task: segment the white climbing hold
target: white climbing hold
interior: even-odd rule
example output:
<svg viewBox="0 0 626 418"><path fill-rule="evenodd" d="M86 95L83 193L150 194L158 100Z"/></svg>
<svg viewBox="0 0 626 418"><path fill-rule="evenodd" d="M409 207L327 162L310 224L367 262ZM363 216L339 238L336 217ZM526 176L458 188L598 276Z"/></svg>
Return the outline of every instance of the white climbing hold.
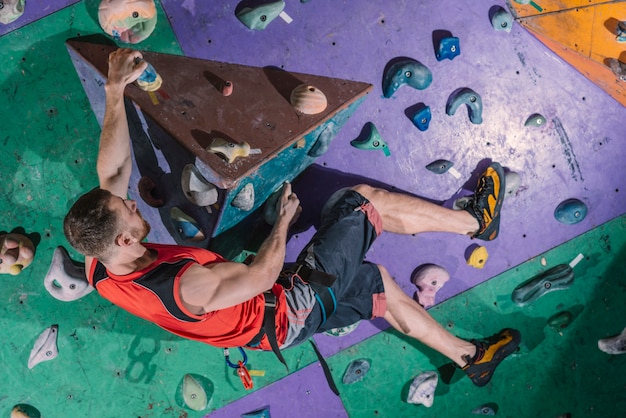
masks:
<svg viewBox="0 0 626 418"><path fill-rule="evenodd" d="M55 298L62 301L68 302L76 300L88 294L95 289L89 284L86 278L84 266L73 261L64 247L60 246L55 249L49 270L44 278L44 286L49 293Z"/></svg>
<svg viewBox="0 0 626 418"><path fill-rule="evenodd" d="M432 371L421 373L421 374L415 377L411 385L407 399L407 403L417 404L421 404L428 408L432 406L434 399L435 390L438 383L438 376L436 372Z"/></svg>
<svg viewBox="0 0 626 418"><path fill-rule="evenodd" d="M254 206L255 195L254 190L252 183L248 183L240 190L232 201L231 205L245 211L250 211Z"/></svg>
<svg viewBox="0 0 626 418"><path fill-rule="evenodd" d="M57 357L58 353L57 343L58 325L55 324L44 330L37 339L31 351L28 362L28 368L31 369L38 364L42 362L51 360Z"/></svg>
<svg viewBox="0 0 626 418"><path fill-rule="evenodd" d="M189 164L184 167L181 178L181 183L183 191L188 200L198 206L209 206L217 202L218 198L218 192L216 187L205 179L199 172L194 164Z"/></svg>
<svg viewBox="0 0 626 418"><path fill-rule="evenodd" d="M626 329L625 327L621 334L613 337L598 340L598 346L600 350L609 354L615 355L622 354L626 353Z"/></svg>

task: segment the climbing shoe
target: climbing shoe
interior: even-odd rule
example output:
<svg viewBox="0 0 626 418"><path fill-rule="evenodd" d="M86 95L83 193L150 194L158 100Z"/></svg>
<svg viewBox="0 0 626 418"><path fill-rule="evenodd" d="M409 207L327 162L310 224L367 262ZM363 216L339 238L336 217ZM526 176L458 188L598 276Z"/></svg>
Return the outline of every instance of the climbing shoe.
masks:
<svg viewBox="0 0 626 418"><path fill-rule="evenodd" d="M499 163L493 162L487 169L480 178L473 198L468 201L464 209L477 219L479 226L478 230L471 237L488 241L495 239L499 233L500 215L500 211L505 193L505 177L503 169Z"/></svg>
<svg viewBox="0 0 626 418"><path fill-rule="evenodd" d="M472 340L471 342L476 346L477 350L474 357L465 356L464 359L467 363L462 369L468 376L476 386L482 387L489 382L496 368L501 361L516 350L519 345L521 340L521 336L520 332L514 329L507 328L502 330L498 333L482 341Z"/></svg>

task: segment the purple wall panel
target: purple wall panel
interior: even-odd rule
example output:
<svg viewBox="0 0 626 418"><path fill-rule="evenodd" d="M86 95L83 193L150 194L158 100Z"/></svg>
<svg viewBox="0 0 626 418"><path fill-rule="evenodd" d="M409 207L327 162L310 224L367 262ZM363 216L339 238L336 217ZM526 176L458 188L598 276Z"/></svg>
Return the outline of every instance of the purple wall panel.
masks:
<svg viewBox="0 0 626 418"><path fill-rule="evenodd" d="M26 0L24 8L24 13L14 21L5 25L0 23L0 36L22 27L39 19L55 12L68 6L79 2L79 0L51 0L43 2L39 1L32 1Z"/></svg>
<svg viewBox="0 0 626 418"><path fill-rule="evenodd" d="M499 238L493 242L471 241L467 237L433 233L411 236L383 235L374 245L367 258L385 265L409 295L415 292L409 276L416 266L429 262L443 265L452 277L437 297L440 302L542 253L623 213L626 201L625 132L626 109L552 53L516 23L510 33L494 31L487 16L492 3L391 1L387 2L313 1L306 3L287 1L285 11L294 20L289 24L278 18L262 31L251 31L235 18L236 1L185 1L161 0L183 50L189 56L257 66L277 66L287 70L371 82L376 88L342 129L328 151L316 161L322 167L377 180L401 190L450 205L459 192L467 194L474 186L465 184L490 158L521 174L522 184L516 195L505 201ZM424 91L402 86L390 100L382 97L381 82L385 66L393 57L413 57L433 71L433 83ZM449 117L444 111L450 93L461 87L470 87L483 97L483 124L471 125L464 107ZM361 324L353 334L342 338L317 336L323 354L331 355L387 327L384 321ZM576 225L562 225L553 218L553 211L560 202L571 197L583 200L590 208L586 220ZM366 122L373 122L390 148L391 158L381 152L357 150L350 145ZM453 60L436 61L432 32L446 30L461 40L461 54ZM434 116L426 132L415 129L404 110L418 103L429 105ZM464 254L471 244L485 245L491 256L482 271L466 265ZM450 174L436 175L424 168L428 163L441 158L452 161L462 178L457 179ZM290 239L287 258L292 261L314 231L308 230ZM542 113L548 121L542 128L524 127L525 120L533 113Z"/></svg>

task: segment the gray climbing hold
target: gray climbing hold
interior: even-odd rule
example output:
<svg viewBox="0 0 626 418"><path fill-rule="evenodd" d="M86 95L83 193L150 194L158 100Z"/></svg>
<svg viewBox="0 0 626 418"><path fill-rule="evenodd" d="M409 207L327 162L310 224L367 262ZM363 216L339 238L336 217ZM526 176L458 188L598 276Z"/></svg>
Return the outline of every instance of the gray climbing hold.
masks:
<svg viewBox="0 0 626 418"><path fill-rule="evenodd" d="M351 333L357 328L360 323L360 320L355 323L347 326L334 328L324 332L324 334L330 336L339 337L347 335Z"/></svg>
<svg viewBox="0 0 626 418"><path fill-rule="evenodd" d="M182 190L189 201L198 206L206 207L216 203L218 200L218 192L216 187L205 179L200 173L194 164L187 164L183 169L181 179Z"/></svg>
<svg viewBox="0 0 626 418"><path fill-rule="evenodd" d="M370 363L365 359L358 359L350 363L343 376L342 381L345 384L352 384L362 380L369 370L370 368Z"/></svg>
<svg viewBox="0 0 626 418"><path fill-rule="evenodd" d="M482 114L483 106L481 97L476 92L469 88L463 88L452 93L448 100L446 108L446 114L450 116L454 115L459 106L463 104L467 106L470 121L474 124L482 124Z"/></svg>
<svg viewBox="0 0 626 418"><path fill-rule="evenodd" d="M422 373L415 377L410 387L407 402L413 404L421 404L427 407L431 407L434 401L435 392L438 382L438 376L436 372L432 371Z"/></svg>
<svg viewBox="0 0 626 418"><path fill-rule="evenodd" d="M491 13L491 23L493 28L497 31L501 31L510 32L512 27L513 21L512 15L505 9L501 6L497 6Z"/></svg>
<svg viewBox="0 0 626 418"><path fill-rule="evenodd" d="M598 340L598 348L602 351L614 355L622 354L626 353L626 329L625 327L621 334L612 337Z"/></svg>
<svg viewBox="0 0 626 418"><path fill-rule="evenodd" d="M70 257L67 251L64 247L60 246L55 249L51 263L47 273L44 279L44 286L49 293L55 298L62 301L68 302L76 300L88 294L95 289L89 284L86 278L84 265L74 262Z"/></svg>
<svg viewBox="0 0 626 418"><path fill-rule="evenodd" d="M524 125L528 127L541 127L546 123L546 119L543 115L536 113L531 115L530 115L528 119L525 121Z"/></svg>
<svg viewBox="0 0 626 418"><path fill-rule="evenodd" d="M573 284L574 278L574 273L572 267L567 264L560 264L544 272L539 274L516 287L512 293L512 300L518 305L523 307L531 303L547 293L557 290L563 290L568 288Z"/></svg>
<svg viewBox="0 0 626 418"><path fill-rule="evenodd" d="M58 325L55 324L44 330L37 339L30 353L28 364L28 368L31 369L41 362L52 360L58 356L57 340L58 330Z"/></svg>
<svg viewBox="0 0 626 418"><path fill-rule="evenodd" d="M440 159L429 163L425 168L432 172L438 174L443 174L447 172L454 164L450 161L442 159Z"/></svg>
<svg viewBox="0 0 626 418"><path fill-rule="evenodd" d="M254 206L255 196L254 187L252 183L247 183L243 188L239 190L235 197L232 201L232 206L236 207L244 211L250 211Z"/></svg>

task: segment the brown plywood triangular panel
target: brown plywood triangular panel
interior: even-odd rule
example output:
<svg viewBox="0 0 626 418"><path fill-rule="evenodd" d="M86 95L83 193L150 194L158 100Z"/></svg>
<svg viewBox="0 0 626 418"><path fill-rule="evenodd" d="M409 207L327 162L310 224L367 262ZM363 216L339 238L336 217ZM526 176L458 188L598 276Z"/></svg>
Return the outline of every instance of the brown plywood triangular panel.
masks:
<svg viewBox="0 0 626 418"><path fill-rule="evenodd" d="M133 85L127 87L125 94L140 107L143 112L159 123L161 127L215 172L214 182L220 182L220 186L228 187L247 175L263 160L270 158L316 128L322 122L365 95L372 89L372 85L367 83L285 71L278 68L261 68L143 51L144 58L152 64L164 81L157 93L148 93ZM105 79L108 71L107 57L117 46L89 42L81 38L67 40L67 47L94 67ZM322 113L312 115L298 113L289 102L291 92L299 83L315 86L326 95L328 106ZM241 158L230 164L219 156L205 150L217 136L235 143L248 142L252 149L260 149L260 153ZM223 81L230 81L233 85L233 93L226 97L220 92Z"/></svg>
<svg viewBox="0 0 626 418"><path fill-rule="evenodd" d="M569 3L567 8L559 2L548 2L555 7L561 7L556 11L532 15L516 19L520 24L554 52L622 104L626 106L625 83L612 71L609 61L617 59L623 61L626 49L626 44L617 41L617 26L620 21L626 21L626 1L594 2L583 7L572 7Z"/></svg>

